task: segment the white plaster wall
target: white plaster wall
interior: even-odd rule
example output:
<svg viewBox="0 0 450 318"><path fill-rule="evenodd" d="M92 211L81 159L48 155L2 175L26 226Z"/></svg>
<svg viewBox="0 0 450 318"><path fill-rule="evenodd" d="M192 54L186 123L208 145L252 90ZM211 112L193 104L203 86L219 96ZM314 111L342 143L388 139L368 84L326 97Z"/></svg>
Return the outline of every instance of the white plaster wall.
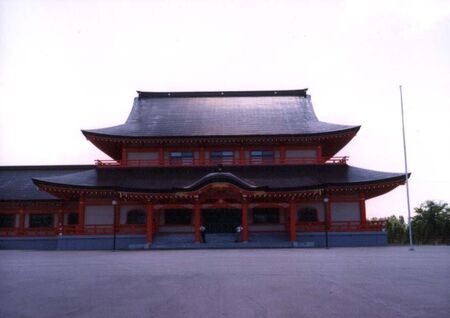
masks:
<svg viewBox="0 0 450 318"><path fill-rule="evenodd" d="M331 221L360 221L360 216L359 203L357 202L340 202L338 203L331 203Z"/></svg>
<svg viewBox="0 0 450 318"><path fill-rule="evenodd" d="M112 205L110 206L86 206L85 211L85 224L88 225L94 225L99 224L112 225L114 221L114 209Z"/></svg>
<svg viewBox="0 0 450 318"><path fill-rule="evenodd" d="M146 210L144 205L121 205L120 208L120 224L126 224L126 220L128 211L135 210L141 210L145 212Z"/></svg>
<svg viewBox="0 0 450 318"><path fill-rule="evenodd" d="M286 158L316 158L317 154L316 150L286 150Z"/></svg>
<svg viewBox="0 0 450 318"><path fill-rule="evenodd" d="M128 152L128 160L154 160L158 159L159 155L159 153L157 152Z"/></svg>
<svg viewBox="0 0 450 318"><path fill-rule="evenodd" d="M324 207L324 203L318 202L316 203L300 203L298 207L298 209L309 206L310 207L316 208L318 212L318 220L322 222L324 221L324 212L325 208Z"/></svg>

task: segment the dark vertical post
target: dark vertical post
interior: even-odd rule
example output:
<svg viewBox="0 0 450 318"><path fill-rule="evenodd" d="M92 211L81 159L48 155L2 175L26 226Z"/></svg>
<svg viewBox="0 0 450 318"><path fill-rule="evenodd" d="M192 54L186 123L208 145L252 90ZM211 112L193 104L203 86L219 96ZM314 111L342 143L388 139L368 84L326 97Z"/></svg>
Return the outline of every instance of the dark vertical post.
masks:
<svg viewBox="0 0 450 318"><path fill-rule="evenodd" d="M146 223L147 245L151 245L153 241L153 205L151 204L147 204L146 207Z"/></svg>
<svg viewBox="0 0 450 318"><path fill-rule="evenodd" d="M85 221L85 199L82 197L81 196L79 200L78 215L78 233L84 233Z"/></svg>
<svg viewBox="0 0 450 318"><path fill-rule="evenodd" d="M63 235L64 216L64 208L61 206L58 211L57 217L58 235L61 236Z"/></svg>
<svg viewBox="0 0 450 318"><path fill-rule="evenodd" d="M194 224L195 230L194 228L195 234L195 235L194 239L195 243L200 243L200 204L198 201L198 199L195 200L194 209Z"/></svg>
<svg viewBox="0 0 450 318"><path fill-rule="evenodd" d="M113 250L116 250L116 235L117 219L118 211L119 207L116 200L114 200L112 201L113 209Z"/></svg>
<svg viewBox="0 0 450 318"><path fill-rule="evenodd" d="M327 249L329 248L328 235L329 226L330 220L330 216L331 212L329 198L327 197L323 198L325 210L324 208L324 221L325 239L325 248Z"/></svg>
<svg viewBox="0 0 450 318"><path fill-rule="evenodd" d="M246 196L243 197L242 208L242 228L243 226L242 235L242 241L244 242L248 242L248 203L246 197Z"/></svg>

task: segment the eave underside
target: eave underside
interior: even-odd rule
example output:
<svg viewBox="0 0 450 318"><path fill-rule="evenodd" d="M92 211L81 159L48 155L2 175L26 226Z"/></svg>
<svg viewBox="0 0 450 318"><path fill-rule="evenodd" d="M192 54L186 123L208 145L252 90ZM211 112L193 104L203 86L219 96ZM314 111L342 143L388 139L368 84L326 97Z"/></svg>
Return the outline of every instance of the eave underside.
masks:
<svg viewBox="0 0 450 318"><path fill-rule="evenodd" d="M343 131L332 133L308 135L298 135L288 136L284 135L262 136L229 136L187 137L159 138L137 137L133 138L121 136L111 136L92 133L84 131L83 132L87 139L103 152L115 160L122 160L122 149L126 147L196 147L219 146L224 147L228 146L259 145L269 146L280 145L322 146L322 155L325 157L332 157L347 144L351 141L361 127L357 126Z"/></svg>

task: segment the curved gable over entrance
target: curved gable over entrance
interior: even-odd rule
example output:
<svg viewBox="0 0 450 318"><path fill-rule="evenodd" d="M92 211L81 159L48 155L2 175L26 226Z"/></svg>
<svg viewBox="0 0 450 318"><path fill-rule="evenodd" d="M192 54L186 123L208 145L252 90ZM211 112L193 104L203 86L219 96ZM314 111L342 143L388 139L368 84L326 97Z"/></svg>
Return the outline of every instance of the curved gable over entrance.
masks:
<svg viewBox="0 0 450 318"><path fill-rule="evenodd" d="M206 175L202 177L193 183L183 188L183 190L190 191L194 191L199 189L209 184L216 183L228 183L238 187L239 188L247 190L257 190L266 188L264 187L258 187L252 182L239 177L232 173L226 172L214 172Z"/></svg>

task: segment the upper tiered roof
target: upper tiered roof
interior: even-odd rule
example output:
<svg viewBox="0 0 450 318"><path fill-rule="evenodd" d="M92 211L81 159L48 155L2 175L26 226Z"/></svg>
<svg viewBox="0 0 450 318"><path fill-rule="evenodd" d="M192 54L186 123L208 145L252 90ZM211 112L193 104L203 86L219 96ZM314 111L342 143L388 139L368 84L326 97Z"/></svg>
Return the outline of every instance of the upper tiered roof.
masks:
<svg viewBox="0 0 450 318"><path fill-rule="evenodd" d="M338 125L319 121L314 112L310 96L306 94L307 89L301 90L261 91L213 92L139 92L127 121L121 125L106 128L82 131L86 136L134 138L212 137L253 136L303 136L335 134L357 131L359 126Z"/></svg>

